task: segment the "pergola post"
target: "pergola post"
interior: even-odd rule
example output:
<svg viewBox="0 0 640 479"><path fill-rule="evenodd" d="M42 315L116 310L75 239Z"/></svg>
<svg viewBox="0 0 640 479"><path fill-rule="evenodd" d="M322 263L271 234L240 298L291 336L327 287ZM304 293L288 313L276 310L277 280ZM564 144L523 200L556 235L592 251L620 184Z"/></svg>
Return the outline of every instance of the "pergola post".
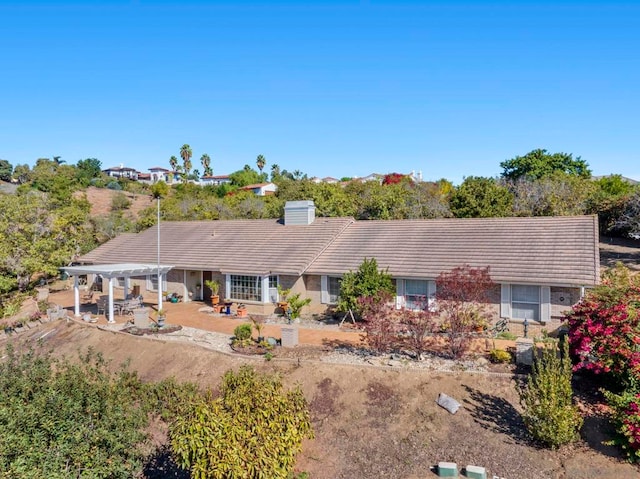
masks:
<svg viewBox="0 0 640 479"><path fill-rule="evenodd" d="M124 299L126 300L128 296L130 287L130 278L129 276L125 276L124 279L124 292L123 290L124 295Z"/></svg>
<svg viewBox="0 0 640 479"><path fill-rule="evenodd" d="M115 323L114 314L113 281L113 277L109 275L108 290L109 299L108 302L108 309L109 313L108 322L111 323Z"/></svg>
<svg viewBox="0 0 640 479"><path fill-rule="evenodd" d="M163 301L162 294L162 290L163 280L162 282L163 275L158 270L158 287L157 285L158 293L158 305L157 309L159 312L162 308Z"/></svg>
<svg viewBox="0 0 640 479"><path fill-rule="evenodd" d="M79 284L78 275L74 275L74 313L75 317L80 317L80 299Z"/></svg>

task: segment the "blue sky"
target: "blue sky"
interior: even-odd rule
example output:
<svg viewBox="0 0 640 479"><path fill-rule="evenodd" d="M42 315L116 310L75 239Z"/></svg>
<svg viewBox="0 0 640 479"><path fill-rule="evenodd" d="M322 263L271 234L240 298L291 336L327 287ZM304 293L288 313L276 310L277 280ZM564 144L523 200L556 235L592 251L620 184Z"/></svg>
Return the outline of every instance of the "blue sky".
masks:
<svg viewBox="0 0 640 479"><path fill-rule="evenodd" d="M499 176L500 162L538 148L581 156L597 175L617 173L640 180L638 145L640 106L640 2L522 2L334 1L216 2L194 1L31 2L0 2L0 157L15 165L58 154L69 163L95 156L106 167L122 163L144 171L151 166L166 166L184 142L192 146L196 168L203 153L211 155L214 174L225 174L255 163L258 153L285 170L301 170L311 176L364 176L370 173L422 171L425 180L446 178L458 184L464 176Z"/></svg>

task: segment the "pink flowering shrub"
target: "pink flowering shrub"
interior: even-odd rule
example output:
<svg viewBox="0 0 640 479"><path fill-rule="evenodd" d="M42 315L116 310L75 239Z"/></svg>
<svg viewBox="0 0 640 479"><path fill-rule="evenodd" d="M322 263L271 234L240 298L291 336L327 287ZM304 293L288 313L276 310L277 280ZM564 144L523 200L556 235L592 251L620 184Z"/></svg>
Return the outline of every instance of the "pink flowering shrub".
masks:
<svg viewBox="0 0 640 479"><path fill-rule="evenodd" d="M640 378L640 276L633 276L625 267L617 266L604 277L601 285L588 292L585 296L567 315L571 352L577 362L573 370L585 369L597 374L610 374L625 384L629 384Z"/></svg>

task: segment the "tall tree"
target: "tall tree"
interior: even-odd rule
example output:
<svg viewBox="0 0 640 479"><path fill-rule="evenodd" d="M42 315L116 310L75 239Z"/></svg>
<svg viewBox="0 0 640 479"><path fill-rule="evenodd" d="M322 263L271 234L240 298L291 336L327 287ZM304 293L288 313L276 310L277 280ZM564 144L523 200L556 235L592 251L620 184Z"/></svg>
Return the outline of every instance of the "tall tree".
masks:
<svg viewBox="0 0 640 479"><path fill-rule="evenodd" d="M192 149L188 144L184 144L180 150L180 155L183 161L183 166L184 170L183 177L183 181L187 181L192 165L191 161L192 153Z"/></svg>
<svg viewBox="0 0 640 479"><path fill-rule="evenodd" d="M257 155L256 164L260 172L261 174L266 163L266 161L263 155L261 154Z"/></svg>
<svg viewBox="0 0 640 479"><path fill-rule="evenodd" d="M573 158L572 154L562 153L549 154L546 149L536 149L523 156L516 156L515 158L501 162L500 165L503 169L502 177L514 180L521 178L538 179L553 175L559 172L582 177L587 178L591 177L591 171L588 167L587 163L579 157Z"/></svg>
<svg viewBox="0 0 640 479"><path fill-rule="evenodd" d="M5 181L7 182L11 180L13 171L13 167L9 161L2 159L0 159L0 180Z"/></svg>
<svg viewBox="0 0 640 479"><path fill-rule="evenodd" d="M280 176L280 168L278 164L272 164L271 167L271 181L273 181Z"/></svg>
<svg viewBox="0 0 640 479"><path fill-rule="evenodd" d="M172 171L176 171L178 164L178 162L177 157L172 155L169 160L170 168L171 166Z"/></svg>
<svg viewBox="0 0 640 479"><path fill-rule="evenodd" d="M28 164L19 164L15 166L13 173L13 178L20 184L24 184L30 181L32 173L30 168Z"/></svg>
<svg viewBox="0 0 640 479"><path fill-rule="evenodd" d="M470 176L464 179L463 183L458 187L452 195L450 202L450 207L455 217L500 217L509 216L512 212L513 197L510 191L502 184L493 178L479 177Z"/></svg>
<svg viewBox="0 0 640 479"><path fill-rule="evenodd" d="M78 171L77 174L78 179L85 185L89 184L92 179L100 177L102 171L101 167L101 163L98 159L94 158L89 158L78 161L76 166Z"/></svg>
<svg viewBox="0 0 640 479"><path fill-rule="evenodd" d="M210 162L211 162L210 156L206 153L205 153L201 156L200 160L204 171L204 175L209 176L213 175L212 174L212 170L210 166Z"/></svg>

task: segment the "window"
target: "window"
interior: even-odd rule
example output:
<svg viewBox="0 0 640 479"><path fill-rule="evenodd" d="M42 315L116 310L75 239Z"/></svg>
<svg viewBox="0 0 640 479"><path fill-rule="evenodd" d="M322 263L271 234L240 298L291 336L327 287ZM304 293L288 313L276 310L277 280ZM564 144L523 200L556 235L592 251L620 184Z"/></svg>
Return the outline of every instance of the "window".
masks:
<svg viewBox="0 0 640 479"><path fill-rule="evenodd" d="M341 278L335 277L328 277L327 281L328 299L329 304L336 304L338 301L340 293L340 288Z"/></svg>
<svg viewBox="0 0 640 479"><path fill-rule="evenodd" d="M321 303L326 304L336 304L338 301L340 293L340 289L341 277L321 276Z"/></svg>
<svg viewBox="0 0 640 479"><path fill-rule="evenodd" d="M278 289L278 278L276 275L272 275L270 276L269 277L269 300L271 303L275 303L279 300Z"/></svg>
<svg viewBox="0 0 640 479"><path fill-rule="evenodd" d="M147 276L147 290L150 291L158 291L158 278L157 274L155 274ZM162 291L167 291L167 288L166 275L163 275L162 278Z"/></svg>
<svg viewBox="0 0 640 479"><path fill-rule="evenodd" d="M248 301L253 301L262 302L262 282L261 277L257 276L239 275L230 275L230 298L235 300ZM271 276L269 282L271 285Z"/></svg>
<svg viewBox="0 0 640 479"><path fill-rule="evenodd" d="M541 300L540 287L538 286L524 285L511 285L511 317L515 319L523 319L539 321L540 319L540 310Z"/></svg>
<svg viewBox="0 0 640 479"><path fill-rule="evenodd" d="M405 308L412 310L417 310L424 309L428 296L428 281L424 280L409 280L405 280Z"/></svg>

